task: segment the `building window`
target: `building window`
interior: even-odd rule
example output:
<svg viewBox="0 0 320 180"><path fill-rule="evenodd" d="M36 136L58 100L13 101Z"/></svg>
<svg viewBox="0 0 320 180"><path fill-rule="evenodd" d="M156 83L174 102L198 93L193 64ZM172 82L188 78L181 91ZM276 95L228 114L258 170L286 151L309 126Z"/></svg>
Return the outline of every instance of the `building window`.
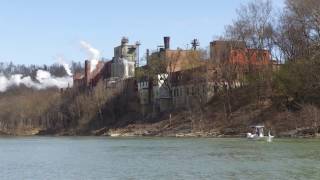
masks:
<svg viewBox="0 0 320 180"><path fill-rule="evenodd" d="M215 82L213 87L214 91L214 93L217 93L218 91L219 86L217 82Z"/></svg>
<svg viewBox="0 0 320 180"><path fill-rule="evenodd" d="M233 52L233 56L237 56L237 52Z"/></svg>

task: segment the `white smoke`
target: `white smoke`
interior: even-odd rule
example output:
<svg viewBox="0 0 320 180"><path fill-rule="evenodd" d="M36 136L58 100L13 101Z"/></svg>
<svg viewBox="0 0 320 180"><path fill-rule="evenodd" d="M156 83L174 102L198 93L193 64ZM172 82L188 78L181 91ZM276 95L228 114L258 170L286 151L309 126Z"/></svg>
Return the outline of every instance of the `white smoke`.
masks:
<svg viewBox="0 0 320 180"><path fill-rule="evenodd" d="M62 56L58 56L57 59L57 63L63 66L68 76L72 76L73 75L69 64L68 63L67 64L65 60Z"/></svg>
<svg viewBox="0 0 320 180"><path fill-rule="evenodd" d="M64 88L71 87L73 84L73 79L71 76L63 77L55 77L50 74L50 72L42 70L38 70L37 73L36 78L39 82L37 89L45 89L51 87Z"/></svg>
<svg viewBox="0 0 320 180"><path fill-rule="evenodd" d="M86 50L87 54L89 55L90 67L90 72L93 72L95 70L100 58L100 56L101 54L99 50L95 49L92 45L85 41L80 41L81 47Z"/></svg>
<svg viewBox="0 0 320 180"><path fill-rule="evenodd" d="M29 88L37 89L38 90L45 89L53 87L60 88L64 88L71 87L73 84L73 79L71 76L61 77L56 77L51 75L50 72L42 70L38 70L35 77L37 81L33 81L31 77L29 76L24 76L21 74L16 74L12 75L8 78L3 75L0 75L0 92L5 92L9 88L15 86L17 87L23 85Z"/></svg>

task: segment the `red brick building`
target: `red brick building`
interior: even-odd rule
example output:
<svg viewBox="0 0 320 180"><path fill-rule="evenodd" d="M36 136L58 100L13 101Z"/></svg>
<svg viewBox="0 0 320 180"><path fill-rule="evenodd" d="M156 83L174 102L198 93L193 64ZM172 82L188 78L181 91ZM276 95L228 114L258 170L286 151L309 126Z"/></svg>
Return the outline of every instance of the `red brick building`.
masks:
<svg viewBox="0 0 320 180"><path fill-rule="evenodd" d="M247 48L244 42L238 41L214 41L210 43L210 60L217 64L220 63L226 63L224 62L232 63L240 65L254 65L258 66L263 65L269 65L272 63L271 59L271 55L269 51L268 50Z"/></svg>

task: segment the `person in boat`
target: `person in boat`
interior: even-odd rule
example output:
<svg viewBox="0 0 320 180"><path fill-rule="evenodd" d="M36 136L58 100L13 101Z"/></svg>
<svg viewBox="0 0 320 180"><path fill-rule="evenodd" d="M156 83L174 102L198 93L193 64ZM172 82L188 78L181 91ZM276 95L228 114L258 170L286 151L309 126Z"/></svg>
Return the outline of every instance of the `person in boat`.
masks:
<svg viewBox="0 0 320 180"><path fill-rule="evenodd" d="M253 133L251 133L258 136L259 134L259 129L254 127L252 127L253 129Z"/></svg>

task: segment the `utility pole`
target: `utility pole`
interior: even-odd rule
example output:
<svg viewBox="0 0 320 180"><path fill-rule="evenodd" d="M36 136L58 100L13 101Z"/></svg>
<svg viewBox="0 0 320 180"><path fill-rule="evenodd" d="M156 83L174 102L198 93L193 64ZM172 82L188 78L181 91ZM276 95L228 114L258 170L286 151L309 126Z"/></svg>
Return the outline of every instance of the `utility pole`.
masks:
<svg viewBox="0 0 320 180"><path fill-rule="evenodd" d="M198 39L194 39L191 41L192 49L194 50L198 49L197 48L200 44Z"/></svg>

